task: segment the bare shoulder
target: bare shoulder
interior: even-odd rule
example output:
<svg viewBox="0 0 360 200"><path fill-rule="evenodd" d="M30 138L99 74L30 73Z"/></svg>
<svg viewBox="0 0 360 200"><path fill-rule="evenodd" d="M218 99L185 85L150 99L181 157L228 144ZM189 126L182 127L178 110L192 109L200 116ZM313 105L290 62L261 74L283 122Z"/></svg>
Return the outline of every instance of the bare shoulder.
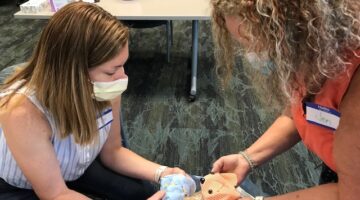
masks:
<svg viewBox="0 0 360 200"><path fill-rule="evenodd" d="M2 127L4 130L5 135L7 135L7 129L11 132L17 133L22 134L20 133L26 134L26 133L30 134L34 132L29 130L42 129L42 130L46 129L50 129L48 123L43 114L27 97L21 94L15 94L9 101L5 107L1 108L1 112L0 119ZM28 130L30 131L24 131Z"/></svg>
<svg viewBox="0 0 360 200"><path fill-rule="evenodd" d="M66 191L66 186L63 179L59 165L59 161L57 160L53 145L50 140L51 130L48 122L40 110L26 97L20 94L17 94L11 99L6 108L2 108L1 125L6 139L6 143L14 158L17 164L26 178L30 182L38 196L42 199L51 199L62 191Z"/></svg>

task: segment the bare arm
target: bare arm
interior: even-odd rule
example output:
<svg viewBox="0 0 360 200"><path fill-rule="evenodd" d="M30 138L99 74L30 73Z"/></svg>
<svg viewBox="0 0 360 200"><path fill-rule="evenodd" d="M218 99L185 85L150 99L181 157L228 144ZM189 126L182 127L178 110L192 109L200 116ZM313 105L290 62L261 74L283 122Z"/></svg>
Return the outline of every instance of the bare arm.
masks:
<svg viewBox="0 0 360 200"><path fill-rule="evenodd" d="M265 199L274 200L316 200L320 199L333 200L355 200L359 199L360 189L360 176L359 172L360 166L360 122L359 124L360 116L360 105L357 103L360 98L360 70L358 69L352 80L348 90L340 106L341 117L339 126L335 133L334 146L334 159L336 164L338 177L339 179L338 183L327 184L303 190L298 191L275 197L267 198Z"/></svg>
<svg viewBox="0 0 360 200"><path fill-rule="evenodd" d="M290 148L300 140L300 138L297 132L293 121L290 117L285 115L280 115L270 127L254 144L249 147L246 151L251 160L253 160L255 165L260 165L268 160ZM212 168L212 172L231 172L237 174L238 183L242 182L247 175L250 170L250 165L242 155L238 154L234 154L230 155L224 156L215 161Z"/></svg>
<svg viewBox="0 0 360 200"><path fill-rule="evenodd" d="M261 164L278 154L290 148L300 140L299 136L296 131L294 124L291 118L284 115L279 117L265 133L251 146L246 150L251 157L257 164ZM317 200L321 199L332 200L337 200L338 188L338 184L327 184L308 189L302 190L281 195L273 197L266 197L265 200ZM244 178L244 173L242 170L246 170L245 175L249 169L249 165L243 160L241 156L236 155L237 158L241 158L238 162L238 167L234 170L237 174L240 181ZM225 165L223 164L230 161L218 162L217 160L218 165ZM242 198L245 200L251 200L246 198ZM233 158L228 160L234 160Z"/></svg>
<svg viewBox="0 0 360 200"><path fill-rule="evenodd" d="M288 115L282 115L275 120L275 121L263 135L253 144L246 150L250 157L254 160L256 164L260 165L268 160L290 148L301 140L297 132L293 121Z"/></svg>
<svg viewBox="0 0 360 200"><path fill-rule="evenodd" d="M150 161L140 156L126 148L122 147L121 143L120 126L120 120L118 111L120 107L120 98L112 102L113 116L113 120L110 131L110 134L103 148L100 153L100 157L103 163L110 168L115 171L122 174L136 178L152 181L154 180L155 171L161 166L158 164ZM175 172L184 174L186 173L178 168L167 168L162 176Z"/></svg>
<svg viewBox="0 0 360 200"><path fill-rule="evenodd" d="M67 188L61 174L58 161L55 155L53 147L50 141L51 130L47 121L39 110L25 97L21 95L15 95L10 101L8 106L14 109L4 111L1 116L2 127L6 138L7 144L17 163L25 176L32 185L33 188L38 197L42 199L54 199L58 200L65 199L88 199L88 198Z"/></svg>

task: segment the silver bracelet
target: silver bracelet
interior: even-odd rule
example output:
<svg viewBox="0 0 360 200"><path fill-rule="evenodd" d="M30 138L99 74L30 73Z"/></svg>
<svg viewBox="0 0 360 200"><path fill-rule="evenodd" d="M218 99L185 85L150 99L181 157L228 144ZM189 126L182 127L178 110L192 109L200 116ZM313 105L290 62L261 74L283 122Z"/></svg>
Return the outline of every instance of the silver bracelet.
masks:
<svg viewBox="0 0 360 200"><path fill-rule="evenodd" d="M156 169L154 176L154 181L158 183L159 183L160 179L160 178L162 174L167 168L167 166L160 166L160 167Z"/></svg>
<svg viewBox="0 0 360 200"><path fill-rule="evenodd" d="M245 151L240 151L239 154L243 156L242 157L246 160L249 165L251 170L255 169L256 165L255 163L249 156Z"/></svg>
<svg viewBox="0 0 360 200"><path fill-rule="evenodd" d="M253 199L256 200L265 200L264 196L257 196Z"/></svg>

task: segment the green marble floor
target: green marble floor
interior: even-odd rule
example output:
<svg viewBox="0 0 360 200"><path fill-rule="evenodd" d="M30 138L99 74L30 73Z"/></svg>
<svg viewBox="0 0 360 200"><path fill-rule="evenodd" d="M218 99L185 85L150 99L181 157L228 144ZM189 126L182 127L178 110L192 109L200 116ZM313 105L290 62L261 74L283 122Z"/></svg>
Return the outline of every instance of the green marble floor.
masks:
<svg viewBox="0 0 360 200"><path fill-rule="evenodd" d="M212 162L223 155L234 153L245 148L257 139L264 131L275 117L269 108L261 104L251 83L251 76L243 66L239 60L228 88L220 88L214 71L213 47L210 31L210 22L200 21L200 27L198 83L198 95L195 102L189 102L187 97L190 85L191 29L191 22L181 21L174 21L174 43L172 49L171 62L166 62L166 46L165 27L159 27L145 30L141 29L131 31L130 52L130 58L126 66L126 71L129 76L129 88L124 94L122 100L124 125L130 144L131 149L149 159L170 166L178 166L193 174L205 175L210 171ZM251 180L255 183L265 192L269 194L283 193L307 187L316 184L319 172L315 167L319 160L306 150L302 144L298 144L291 150L260 167L250 174ZM32 50L42 28L46 24L47 20L14 19L12 15L19 9L11 2L0 5L0 68L26 61L31 54Z"/></svg>

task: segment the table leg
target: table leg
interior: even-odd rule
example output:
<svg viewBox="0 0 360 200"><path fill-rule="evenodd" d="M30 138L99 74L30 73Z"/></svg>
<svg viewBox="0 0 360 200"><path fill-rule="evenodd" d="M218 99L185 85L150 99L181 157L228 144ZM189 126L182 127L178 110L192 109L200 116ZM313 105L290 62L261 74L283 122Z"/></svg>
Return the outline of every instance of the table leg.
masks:
<svg viewBox="0 0 360 200"><path fill-rule="evenodd" d="M192 23L192 57L191 76L191 87L189 99L190 101L194 101L195 100L197 91L196 92L197 74L198 55L198 22L200 21L196 20L193 20Z"/></svg>

